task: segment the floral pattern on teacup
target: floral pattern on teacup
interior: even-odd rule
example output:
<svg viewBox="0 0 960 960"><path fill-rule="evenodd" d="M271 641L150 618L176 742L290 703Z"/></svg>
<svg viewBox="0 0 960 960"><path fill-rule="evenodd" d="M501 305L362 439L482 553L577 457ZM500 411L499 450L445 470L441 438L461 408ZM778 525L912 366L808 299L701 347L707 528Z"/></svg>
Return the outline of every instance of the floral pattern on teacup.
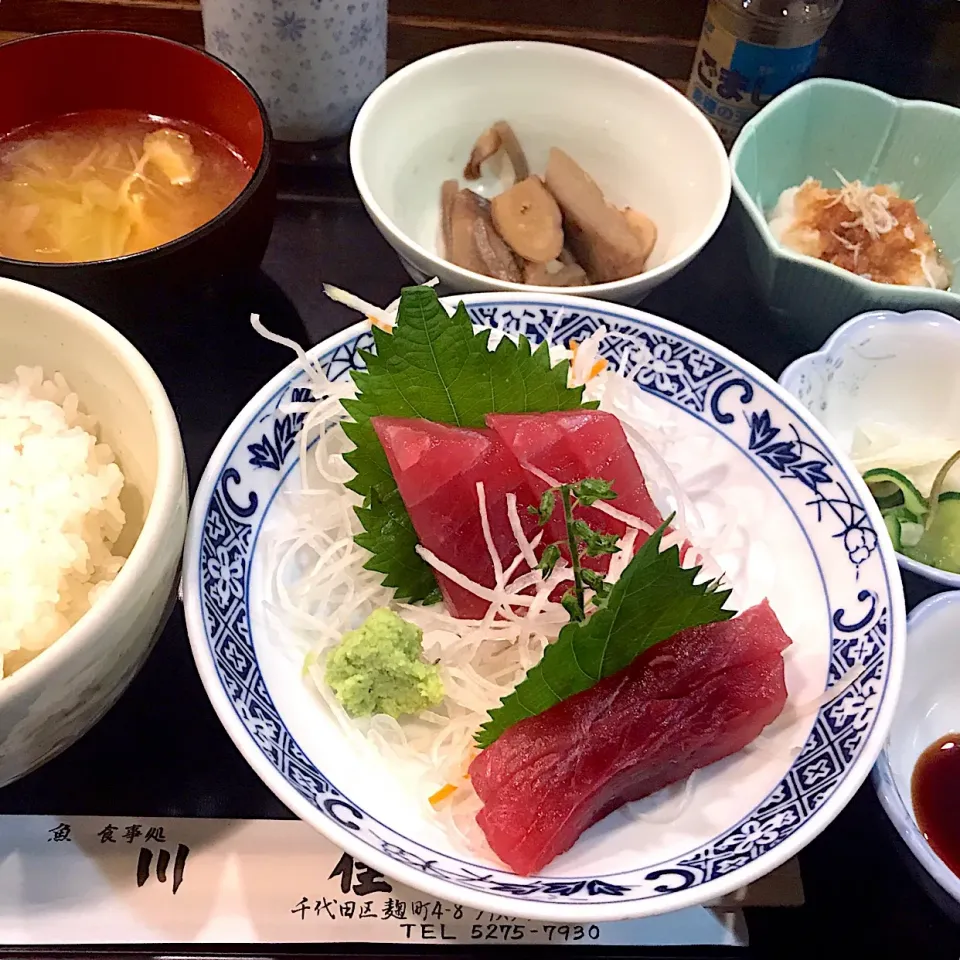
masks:
<svg viewBox="0 0 960 960"><path fill-rule="evenodd" d="M233 66L251 83L265 104L277 139L307 141L345 136L363 102L385 76L387 0L202 0L206 48Z"/></svg>

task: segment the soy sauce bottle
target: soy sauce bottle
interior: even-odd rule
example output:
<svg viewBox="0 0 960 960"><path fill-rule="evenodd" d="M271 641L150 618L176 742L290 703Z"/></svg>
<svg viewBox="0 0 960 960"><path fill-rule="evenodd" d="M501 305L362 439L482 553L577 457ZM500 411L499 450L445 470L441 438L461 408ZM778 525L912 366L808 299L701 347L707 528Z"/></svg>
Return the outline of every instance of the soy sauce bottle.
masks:
<svg viewBox="0 0 960 960"><path fill-rule="evenodd" d="M816 63L821 40L841 7L842 0L710 0L688 88L687 95L709 119L729 149L744 124L771 99L791 85L808 76Z"/></svg>

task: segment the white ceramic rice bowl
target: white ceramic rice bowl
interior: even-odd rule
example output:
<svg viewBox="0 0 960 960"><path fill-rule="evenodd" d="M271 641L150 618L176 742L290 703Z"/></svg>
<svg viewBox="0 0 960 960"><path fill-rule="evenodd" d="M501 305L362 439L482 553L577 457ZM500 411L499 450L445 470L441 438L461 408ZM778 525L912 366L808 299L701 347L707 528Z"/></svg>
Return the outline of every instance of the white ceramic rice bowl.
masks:
<svg viewBox="0 0 960 960"><path fill-rule="evenodd" d="M17 365L42 366L46 377L59 370L78 395L82 410L98 419L100 440L111 445L126 480L119 499L128 519L115 549L129 559L95 606L58 640L6 679L0 680L0 788L58 754L92 727L122 693L147 657L174 595L187 516L187 495L185 462L177 420L159 379L139 352L114 328L84 308L58 295L12 280L0 279L0 382L12 381Z"/></svg>

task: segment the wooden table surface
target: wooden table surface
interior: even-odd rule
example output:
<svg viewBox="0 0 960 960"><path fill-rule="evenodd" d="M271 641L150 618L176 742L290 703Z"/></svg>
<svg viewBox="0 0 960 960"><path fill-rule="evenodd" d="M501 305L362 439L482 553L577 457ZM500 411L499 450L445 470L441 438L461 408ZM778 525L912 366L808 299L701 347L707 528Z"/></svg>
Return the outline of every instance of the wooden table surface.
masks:
<svg viewBox="0 0 960 960"><path fill-rule="evenodd" d="M682 82L688 78L707 0L647 0L641 3L612 0L519 4L512 0L390 0L389 59L394 67L436 51L466 43L509 38L522 38L574 43L624 58L667 79ZM127 29L152 33L195 44L203 43L199 0L4 0L0 5L0 41L32 33L78 28Z"/></svg>

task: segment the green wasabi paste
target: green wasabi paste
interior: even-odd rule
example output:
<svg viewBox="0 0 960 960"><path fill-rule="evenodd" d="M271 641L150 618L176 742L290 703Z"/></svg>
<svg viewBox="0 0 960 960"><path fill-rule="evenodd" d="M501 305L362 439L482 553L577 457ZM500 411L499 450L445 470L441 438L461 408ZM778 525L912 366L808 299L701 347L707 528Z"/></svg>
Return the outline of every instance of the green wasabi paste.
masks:
<svg viewBox="0 0 960 960"><path fill-rule="evenodd" d="M385 608L374 611L359 628L345 633L340 643L327 654L325 680L350 716L357 717L385 714L395 718L405 714L414 714L438 704L444 698L444 691L437 667L422 661L422 630Z"/></svg>

